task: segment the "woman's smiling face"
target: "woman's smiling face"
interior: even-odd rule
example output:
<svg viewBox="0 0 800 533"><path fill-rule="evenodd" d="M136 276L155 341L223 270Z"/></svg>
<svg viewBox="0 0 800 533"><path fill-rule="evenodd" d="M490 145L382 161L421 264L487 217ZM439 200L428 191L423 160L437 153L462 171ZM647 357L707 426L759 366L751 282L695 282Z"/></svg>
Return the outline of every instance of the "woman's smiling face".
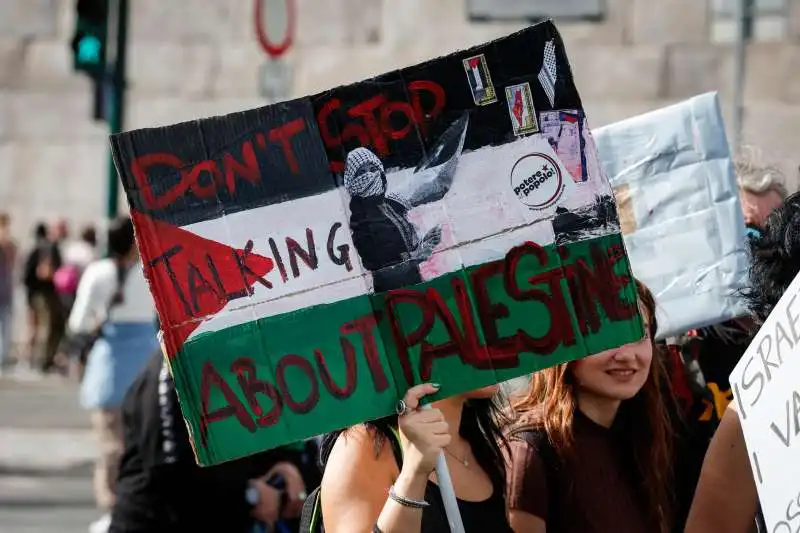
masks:
<svg viewBox="0 0 800 533"><path fill-rule="evenodd" d="M615 400L626 400L635 396L645 384L650 371L653 355L653 344L648 332L649 319L641 304L640 309L645 322L645 337L639 341L593 355L572 363L572 372L578 388L593 395Z"/></svg>

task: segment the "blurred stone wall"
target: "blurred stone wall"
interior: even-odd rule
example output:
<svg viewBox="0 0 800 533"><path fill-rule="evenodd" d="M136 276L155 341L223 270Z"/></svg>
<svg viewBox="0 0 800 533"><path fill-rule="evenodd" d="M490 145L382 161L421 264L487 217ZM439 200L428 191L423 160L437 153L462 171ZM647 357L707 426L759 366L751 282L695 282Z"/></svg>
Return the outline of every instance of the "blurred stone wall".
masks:
<svg viewBox="0 0 800 533"><path fill-rule="evenodd" d="M0 0L0 209L12 213L16 237L26 245L34 221L59 215L69 218L75 228L84 221L99 221L104 214L107 161L106 128L91 121L91 91L87 80L72 72L69 45L73 27L74 0ZM712 18L711 0L607 0L607 15L602 22L559 23L591 124L601 126L705 91L720 90L728 117L733 75L733 50L731 44L715 44L712 37L721 30ZM265 59L255 39L252 0L131 0L130 35L126 129L154 126L263 105L258 93L258 67ZM298 0L298 31L295 45L287 57L293 68L293 92L296 97L483 42L518 29L522 23L469 23L464 0ZM749 68L746 89L745 143L759 145L771 162L781 165L796 188L800 121L800 0L789 0L785 20L763 24L767 42L754 42L748 48Z"/></svg>

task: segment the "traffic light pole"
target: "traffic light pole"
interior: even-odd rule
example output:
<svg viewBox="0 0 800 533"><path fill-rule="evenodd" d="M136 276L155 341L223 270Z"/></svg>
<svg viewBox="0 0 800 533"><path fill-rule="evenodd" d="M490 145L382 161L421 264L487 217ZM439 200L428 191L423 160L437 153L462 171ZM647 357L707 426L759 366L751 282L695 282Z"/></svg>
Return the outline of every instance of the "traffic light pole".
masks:
<svg viewBox="0 0 800 533"><path fill-rule="evenodd" d="M128 13L128 0L109 0L109 31L108 48L106 58L106 74L103 81L104 87L104 99L106 103L106 116L109 124L110 134L122 132L125 109L126 81L127 25ZM117 216L118 210L119 181L115 164L109 148L108 163L107 194L107 216L109 220L113 219Z"/></svg>
<svg viewBox="0 0 800 533"><path fill-rule="evenodd" d="M735 44L734 55L733 119L732 127L733 139L732 146L734 154L739 154L742 146L743 127L745 111L744 102L744 93L746 77L746 59L747 43L751 37L755 4L754 0L737 0L736 5L737 40Z"/></svg>

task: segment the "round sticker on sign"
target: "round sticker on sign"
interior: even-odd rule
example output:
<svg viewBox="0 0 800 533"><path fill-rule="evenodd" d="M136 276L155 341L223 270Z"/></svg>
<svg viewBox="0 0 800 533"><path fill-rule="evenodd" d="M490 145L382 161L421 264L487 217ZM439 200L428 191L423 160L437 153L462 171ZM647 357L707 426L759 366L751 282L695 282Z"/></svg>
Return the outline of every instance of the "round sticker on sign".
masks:
<svg viewBox="0 0 800 533"><path fill-rule="evenodd" d="M557 163L551 156L541 153L531 153L520 158L515 164L511 172L511 185L515 194L522 203L534 209L545 209L554 205L560 198L565 188L562 173Z"/></svg>

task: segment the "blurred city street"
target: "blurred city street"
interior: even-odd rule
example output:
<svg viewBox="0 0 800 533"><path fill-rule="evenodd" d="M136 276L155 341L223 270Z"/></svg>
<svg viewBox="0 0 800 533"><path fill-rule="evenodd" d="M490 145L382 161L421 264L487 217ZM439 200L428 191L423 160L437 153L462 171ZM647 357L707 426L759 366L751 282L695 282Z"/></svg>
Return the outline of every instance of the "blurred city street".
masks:
<svg viewBox="0 0 800 533"><path fill-rule="evenodd" d="M0 381L0 530L4 533L29 533L51 531L67 533L85 533L90 522L97 518L92 495L92 461L96 448L89 427L89 417L78 405L77 384L53 376L35 381L2 377Z"/></svg>

